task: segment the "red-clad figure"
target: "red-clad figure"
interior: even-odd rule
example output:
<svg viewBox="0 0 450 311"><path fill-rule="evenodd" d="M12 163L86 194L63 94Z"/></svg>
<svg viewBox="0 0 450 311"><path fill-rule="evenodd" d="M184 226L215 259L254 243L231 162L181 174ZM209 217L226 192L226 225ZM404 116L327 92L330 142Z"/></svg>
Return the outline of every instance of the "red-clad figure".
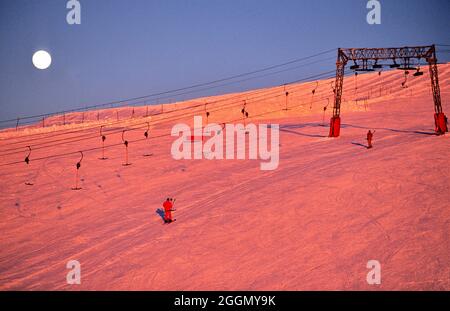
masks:
<svg viewBox="0 0 450 311"><path fill-rule="evenodd" d="M173 204L170 198L166 198L168 199L163 203L164 213L164 221L167 223L169 223L173 221L171 211L172 213Z"/></svg>
<svg viewBox="0 0 450 311"><path fill-rule="evenodd" d="M374 130L373 134L370 130L369 130L367 134L368 147L366 148L371 149L373 147L372 144L373 135L375 132Z"/></svg>

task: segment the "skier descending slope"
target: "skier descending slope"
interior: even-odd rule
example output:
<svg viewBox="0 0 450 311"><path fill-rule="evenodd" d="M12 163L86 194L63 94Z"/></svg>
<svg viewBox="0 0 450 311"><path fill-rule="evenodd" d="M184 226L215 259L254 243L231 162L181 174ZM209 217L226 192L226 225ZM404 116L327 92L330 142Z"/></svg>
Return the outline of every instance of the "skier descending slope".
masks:
<svg viewBox="0 0 450 311"><path fill-rule="evenodd" d="M170 212L174 211L173 208L173 202L174 202L172 198L167 198L165 202L163 203L164 213L164 222L166 223L170 223L176 220L177 219L172 219L172 213Z"/></svg>
<svg viewBox="0 0 450 311"><path fill-rule="evenodd" d="M371 149L373 147L372 144L373 135L375 132L374 130L373 134L370 130L369 130L367 134L368 147L366 148Z"/></svg>

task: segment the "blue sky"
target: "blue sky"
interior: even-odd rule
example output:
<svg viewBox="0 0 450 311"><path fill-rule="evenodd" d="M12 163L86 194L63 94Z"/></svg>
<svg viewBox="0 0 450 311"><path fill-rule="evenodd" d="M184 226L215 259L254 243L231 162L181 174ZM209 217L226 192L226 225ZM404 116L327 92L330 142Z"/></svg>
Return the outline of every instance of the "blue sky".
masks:
<svg viewBox="0 0 450 311"><path fill-rule="evenodd" d="M162 1L140 0L81 0L81 25L68 25L66 21L66 0L2 0L0 6L0 120L87 106L169 90L230 76L303 57L338 47L373 47L438 44L449 44L450 40L450 0L382 0L382 25L369 25L366 21L366 0L299 0L295 1L241 0L168 0ZM317 58L326 61L282 73L189 95L190 97L235 91L280 84L318 73L334 69L334 52ZM52 53L53 63L48 70L37 70L31 63L32 54L41 48ZM449 61L449 53L439 55L441 63ZM182 100L185 96L171 99Z"/></svg>

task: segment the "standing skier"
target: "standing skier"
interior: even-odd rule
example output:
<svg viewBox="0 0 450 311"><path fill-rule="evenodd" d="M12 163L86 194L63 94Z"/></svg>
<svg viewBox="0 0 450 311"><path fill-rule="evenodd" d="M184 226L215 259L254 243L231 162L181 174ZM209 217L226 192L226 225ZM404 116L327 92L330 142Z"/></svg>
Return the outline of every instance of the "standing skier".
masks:
<svg viewBox="0 0 450 311"><path fill-rule="evenodd" d="M168 197L164 203L163 202L164 214L164 219L165 223L169 223L173 221L171 211L172 213L173 204L171 199L169 198Z"/></svg>
<svg viewBox="0 0 450 311"><path fill-rule="evenodd" d="M368 147L366 148L371 149L373 147L372 144L373 135L375 132L374 130L373 134L370 129L367 134Z"/></svg>

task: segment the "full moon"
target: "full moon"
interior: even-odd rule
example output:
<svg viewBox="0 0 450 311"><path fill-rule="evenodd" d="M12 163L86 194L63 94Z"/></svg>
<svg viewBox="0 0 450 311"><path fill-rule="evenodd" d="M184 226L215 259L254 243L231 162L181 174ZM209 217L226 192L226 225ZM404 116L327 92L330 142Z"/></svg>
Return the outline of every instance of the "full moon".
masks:
<svg viewBox="0 0 450 311"><path fill-rule="evenodd" d="M42 70L46 69L50 66L52 61L51 56L49 53L43 50L42 50L35 52L32 58L32 61L35 67Z"/></svg>

